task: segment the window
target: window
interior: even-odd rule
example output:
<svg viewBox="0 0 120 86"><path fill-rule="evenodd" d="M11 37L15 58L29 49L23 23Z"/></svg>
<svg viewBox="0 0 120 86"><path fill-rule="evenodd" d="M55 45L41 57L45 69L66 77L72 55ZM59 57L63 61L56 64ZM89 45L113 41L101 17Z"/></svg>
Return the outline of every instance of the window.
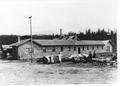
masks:
<svg viewBox="0 0 120 86"><path fill-rule="evenodd" d="M84 51L84 46L82 48Z"/></svg>
<svg viewBox="0 0 120 86"><path fill-rule="evenodd" d="M76 47L74 47L74 51L76 51Z"/></svg>
<svg viewBox="0 0 120 86"><path fill-rule="evenodd" d="M78 54L82 53L81 52L80 47L78 47Z"/></svg>
<svg viewBox="0 0 120 86"><path fill-rule="evenodd" d="M107 50L105 51L110 51L110 46L107 46Z"/></svg>
<svg viewBox="0 0 120 86"><path fill-rule="evenodd" d="M101 46L101 49L103 49L103 46Z"/></svg>
<svg viewBox="0 0 120 86"><path fill-rule="evenodd" d="M61 51L63 51L63 47L61 47Z"/></svg>
<svg viewBox="0 0 120 86"><path fill-rule="evenodd" d="M71 47L69 45L68 49L69 47L69 51L71 51Z"/></svg>
<svg viewBox="0 0 120 86"><path fill-rule="evenodd" d="M26 48L26 52L24 53L29 54L30 54L30 48Z"/></svg>
<svg viewBox="0 0 120 86"><path fill-rule="evenodd" d="M33 47L31 51L31 48L26 48L26 54L28 54L33 53L34 55L34 50Z"/></svg>
<svg viewBox="0 0 120 86"><path fill-rule="evenodd" d="M94 50L94 46L92 46L92 50Z"/></svg>
<svg viewBox="0 0 120 86"><path fill-rule="evenodd" d="M44 47L43 52L46 52L46 48L45 49Z"/></svg>
<svg viewBox="0 0 120 86"><path fill-rule="evenodd" d="M89 46L87 46L87 50L89 50Z"/></svg>
<svg viewBox="0 0 120 86"><path fill-rule="evenodd" d="M55 52L55 48L53 48L52 51Z"/></svg>
<svg viewBox="0 0 120 86"><path fill-rule="evenodd" d="M99 49L99 46L97 46L97 49Z"/></svg>

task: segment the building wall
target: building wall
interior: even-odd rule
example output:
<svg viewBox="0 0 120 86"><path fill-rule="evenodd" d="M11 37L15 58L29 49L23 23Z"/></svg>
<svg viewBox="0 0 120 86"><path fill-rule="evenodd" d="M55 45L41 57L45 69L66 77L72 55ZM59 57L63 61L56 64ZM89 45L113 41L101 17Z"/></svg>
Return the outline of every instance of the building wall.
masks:
<svg viewBox="0 0 120 86"><path fill-rule="evenodd" d="M30 59L31 57L30 51L32 50L30 50L31 48L30 42L29 42L23 45L18 48L18 54L20 57L20 59ZM41 51L42 51L39 46L38 46L34 44L33 45L34 54L33 52L33 58L37 58L42 55Z"/></svg>
<svg viewBox="0 0 120 86"><path fill-rule="evenodd" d="M63 53L61 54L65 56L70 56L71 54L76 53L77 55L78 51L78 48L80 48L80 52L83 53L89 54L89 52L93 53L94 51L101 52L102 51L107 52L111 52L112 51L112 47L111 44L107 43L109 44L106 44L106 45L102 47L103 46L66 46L62 47L63 49L63 51L62 51L61 50L61 46L51 47L45 47L39 46L35 44L33 44L34 53L33 54L33 58L40 58L40 57L53 54L54 55L58 55L60 51L61 52ZM30 42L27 43L23 45L18 48L18 53L21 59L31 58L29 51L31 49ZM110 51L105 51L107 50L107 46L110 46ZM76 47L76 50L74 50L74 47ZM55 49L55 51L52 50ZM46 51L47 52L44 51L45 49Z"/></svg>
<svg viewBox="0 0 120 86"><path fill-rule="evenodd" d="M79 46L82 54L83 53L89 54L90 52L93 53L95 51L103 51L102 46L98 45L100 46L94 46L96 45L92 46L91 45L87 46ZM84 47L84 48L83 49L83 47Z"/></svg>
<svg viewBox="0 0 120 86"><path fill-rule="evenodd" d="M75 52L76 51L73 52L73 50L72 46L70 52L68 47L62 47L63 49L63 51L61 51L61 47L41 47L41 53L43 54L40 54L44 56L54 54L54 55L58 55L60 51L61 52L62 52L63 55L69 55L70 54ZM46 52L43 52L43 49L46 49ZM52 50L55 49L55 51Z"/></svg>
<svg viewBox="0 0 120 86"><path fill-rule="evenodd" d="M112 52L112 45L110 43L106 43L108 44L105 44L104 49L106 52Z"/></svg>

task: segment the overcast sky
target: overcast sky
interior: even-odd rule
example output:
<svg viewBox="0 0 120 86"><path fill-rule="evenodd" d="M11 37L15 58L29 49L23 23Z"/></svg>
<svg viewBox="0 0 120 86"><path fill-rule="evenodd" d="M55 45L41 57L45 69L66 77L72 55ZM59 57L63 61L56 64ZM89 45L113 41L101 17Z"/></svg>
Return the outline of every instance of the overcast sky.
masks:
<svg viewBox="0 0 120 86"><path fill-rule="evenodd" d="M94 31L95 31L99 28L105 28L106 30L109 28L113 30L117 28L117 8L118 4L117 0L33 0L22 0L18 1L14 0L8 1L10 0L0 0L0 35L5 34L16 34L20 35L29 34L29 28L30 26L28 17L31 16L32 16L32 22L33 34L46 34L59 33L59 29L61 28L63 29L63 33L66 33L70 31L78 32L80 31L84 32L85 30L90 28Z"/></svg>

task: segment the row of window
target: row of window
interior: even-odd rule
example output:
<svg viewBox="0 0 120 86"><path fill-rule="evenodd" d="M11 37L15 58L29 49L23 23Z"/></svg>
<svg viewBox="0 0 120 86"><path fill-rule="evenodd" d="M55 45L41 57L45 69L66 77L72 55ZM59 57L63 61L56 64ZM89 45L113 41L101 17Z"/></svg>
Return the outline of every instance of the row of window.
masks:
<svg viewBox="0 0 120 86"><path fill-rule="evenodd" d="M97 49L99 49L99 47L101 47L102 50L103 48L103 46L99 46L97 46ZM69 45L68 50L71 51L71 47ZM85 46L82 46L81 49L84 50L85 48ZM95 48L95 46L92 46L92 50L96 49ZM54 52L55 52L55 47L51 50ZM89 46L86 46L87 50L89 50ZM43 52L46 52L46 48L45 49L44 47ZM63 47L61 47L61 51L63 51ZM74 47L74 51L76 51L76 47Z"/></svg>

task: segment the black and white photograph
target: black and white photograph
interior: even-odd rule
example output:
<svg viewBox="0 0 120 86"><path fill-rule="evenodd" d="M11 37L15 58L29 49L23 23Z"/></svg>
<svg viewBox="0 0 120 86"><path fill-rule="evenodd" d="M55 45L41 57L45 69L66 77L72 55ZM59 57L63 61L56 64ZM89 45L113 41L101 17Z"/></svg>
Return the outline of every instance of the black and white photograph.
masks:
<svg viewBox="0 0 120 86"><path fill-rule="evenodd" d="M117 42L119 38L117 31L119 30L120 26L118 19L120 19L118 9L120 10L120 5L119 0L0 0L0 86L19 86L17 85L24 86L29 86L34 85L38 86L43 85L81 85L98 84L96 85L104 84L106 85L118 83L118 52L117 54L118 49Z"/></svg>

